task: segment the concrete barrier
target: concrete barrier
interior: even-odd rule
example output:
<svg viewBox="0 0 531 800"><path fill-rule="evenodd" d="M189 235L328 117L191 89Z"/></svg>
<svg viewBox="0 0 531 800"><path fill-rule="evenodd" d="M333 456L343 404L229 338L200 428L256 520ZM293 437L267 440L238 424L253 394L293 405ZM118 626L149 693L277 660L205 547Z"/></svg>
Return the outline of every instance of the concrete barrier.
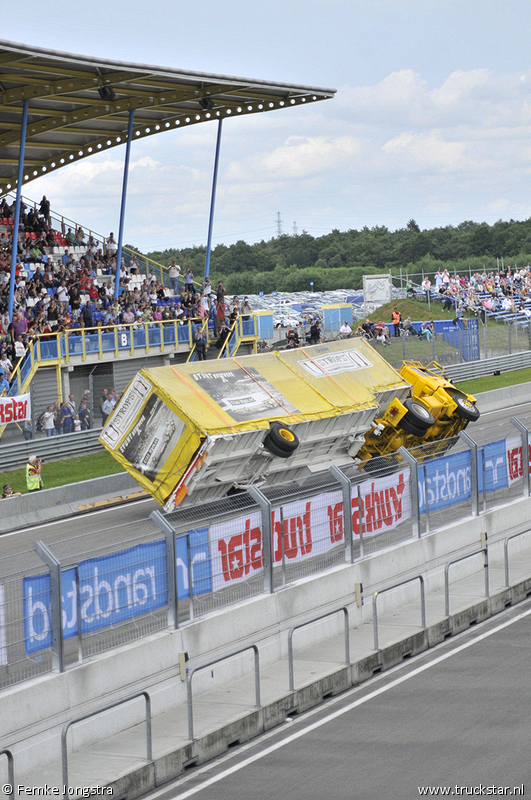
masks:
<svg viewBox="0 0 531 800"><path fill-rule="evenodd" d="M357 608L353 588L362 582L366 599L380 589L419 574L427 575L430 592L444 587L444 564L457 556L477 550L482 533L487 533L491 551L502 549L508 525L528 530L531 499L523 498L505 506L369 556L351 565L346 564L286 587L272 595L261 595L215 612L175 630L169 629L97 656L60 674L47 674L2 690L0 741L16 753L17 775L37 772L58 759L61 726L70 719L142 689L150 692L154 717L186 706L186 684L179 679L179 652L189 652L191 668L252 642L259 646L261 668L266 668L286 658L289 627L337 607L348 606L352 628L360 629L371 620L371 603ZM232 737L246 738L284 721L290 708L301 711L320 702L327 693L340 691L378 671L400 662L405 654L416 653L443 640L449 631L456 632L503 609L511 599L505 589L473 604L473 608L458 612L431 625L428 631L411 635L398 644L382 644L382 650L362 656L351 650L352 666L342 668L335 677L319 677L292 693L282 686L277 701L191 743L175 745L171 758L142 768L142 780L135 771L112 784L119 795L127 787L127 797L138 796L135 786L154 788L154 782L177 776L191 758L199 763L225 750ZM76 751L141 723L144 709L124 706L118 715L99 716L97 724L83 723L76 726L71 745ZM228 684L253 671L247 654L198 674L193 690L197 695ZM341 630L342 621L339 615L298 631L298 648L322 642ZM381 614L411 601L418 588L410 585L382 596ZM474 575L479 566L470 558L452 570L452 582ZM173 738L182 742L187 733L177 727ZM524 597L531 585L529 579L518 595Z"/></svg>
<svg viewBox="0 0 531 800"><path fill-rule="evenodd" d="M477 394L478 407L482 413L506 410L510 407L517 406L514 410L514 415L518 417L518 405L528 403L530 399L530 387L529 383L524 383L505 388L499 389Z"/></svg>
<svg viewBox="0 0 531 800"><path fill-rule="evenodd" d="M140 494L148 496L128 473L123 472L112 475L55 488L43 489L42 491L2 500L0 520L0 534L25 527L52 521L78 514L94 503L103 503L112 499L126 499Z"/></svg>

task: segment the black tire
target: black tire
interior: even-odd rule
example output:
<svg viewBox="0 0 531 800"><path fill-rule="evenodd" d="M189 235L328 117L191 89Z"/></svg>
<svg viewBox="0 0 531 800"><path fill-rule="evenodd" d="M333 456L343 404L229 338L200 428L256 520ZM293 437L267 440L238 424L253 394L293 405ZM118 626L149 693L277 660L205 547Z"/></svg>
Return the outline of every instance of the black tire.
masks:
<svg viewBox="0 0 531 800"><path fill-rule="evenodd" d="M480 416L480 412L476 405L472 403L464 396L456 394L451 394L452 398L457 405L457 408L455 412L458 416L470 422L477 421Z"/></svg>
<svg viewBox="0 0 531 800"><path fill-rule="evenodd" d="M281 423L272 423L270 429L263 442L265 448L269 450L272 454L282 458L288 458L296 451L299 445L299 440L295 433L289 428Z"/></svg>
<svg viewBox="0 0 531 800"><path fill-rule="evenodd" d="M408 412L403 419L407 419L409 423L410 423L422 430L426 430L434 424L435 420L431 413L419 402L411 398L404 401L404 405Z"/></svg>
<svg viewBox="0 0 531 800"><path fill-rule="evenodd" d="M420 427L409 421L407 415L398 423L399 427L407 433L416 436L414 437L422 438L426 432L427 428Z"/></svg>

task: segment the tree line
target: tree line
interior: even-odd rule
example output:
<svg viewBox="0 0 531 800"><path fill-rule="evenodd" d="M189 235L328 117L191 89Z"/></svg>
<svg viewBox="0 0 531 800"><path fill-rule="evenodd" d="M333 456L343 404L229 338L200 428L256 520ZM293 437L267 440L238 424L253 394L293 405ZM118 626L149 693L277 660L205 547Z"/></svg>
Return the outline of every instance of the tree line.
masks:
<svg viewBox="0 0 531 800"><path fill-rule="evenodd" d="M485 270L495 271L503 258L505 265L525 266L531 260L531 221L500 220L492 225L467 221L454 225L422 230L412 218L404 228L392 231L383 226L344 231L337 230L320 237L314 237L305 231L295 235L286 234L250 245L242 240L230 246L219 244L211 251L210 276L212 281L222 280L228 292L238 294L279 291L296 291L313 289L319 291L346 288L358 289L362 287L364 274L392 273L396 275L431 275L445 268L458 274ZM207 247L196 246L189 248L155 251L145 255L166 266L175 258L183 271L191 267L196 279L203 279Z"/></svg>

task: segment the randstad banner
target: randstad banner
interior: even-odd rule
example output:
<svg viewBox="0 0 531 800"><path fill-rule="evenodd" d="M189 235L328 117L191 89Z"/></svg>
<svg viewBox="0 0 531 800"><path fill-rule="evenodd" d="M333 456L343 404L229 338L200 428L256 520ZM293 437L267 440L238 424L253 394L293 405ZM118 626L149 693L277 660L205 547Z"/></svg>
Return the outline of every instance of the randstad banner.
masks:
<svg viewBox="0 0 531 800"><path fill-rule="evenodd" d="M77 568L79 580L79 603L82 635L152 611L167 604L166 544L162 541L138 545L127 550L81 562ZM52 646L50 576L46 574L24 578L23 587L25 649L28 654ZM212 582L210 576L210 553L208 543L208 528L190 531L190 557L195 595L212 592ZM65 639L79 634L76 567L62 570L61 580L63 635ZM176 555L178 600L189 597L190 577L187 536L176 537Z"/></svg>
<svg viewBox="0 0 531 800"><path fill-rule="evenodd" d="M30 393L12 397L4 397L0 398L0 424L6 424L12 422L31 420L31 412Z"/></svg>

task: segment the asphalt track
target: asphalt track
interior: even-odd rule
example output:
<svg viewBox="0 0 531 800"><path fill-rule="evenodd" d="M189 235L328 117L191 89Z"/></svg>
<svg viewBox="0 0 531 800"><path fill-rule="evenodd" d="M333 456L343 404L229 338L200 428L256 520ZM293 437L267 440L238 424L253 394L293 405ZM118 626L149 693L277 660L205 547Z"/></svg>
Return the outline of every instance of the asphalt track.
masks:
<svg viewBox="0 0 531 800"><path fill-rule="evenodd" d="M418 789L448 787L450 796L530 796L531 790L529 699L531 688L531 601L527 601L486 622L332 700L318 708L194 771L173 783L145 795L147 800L220 800L282 798L288 800L411 800L422 795Z"/></svg>

